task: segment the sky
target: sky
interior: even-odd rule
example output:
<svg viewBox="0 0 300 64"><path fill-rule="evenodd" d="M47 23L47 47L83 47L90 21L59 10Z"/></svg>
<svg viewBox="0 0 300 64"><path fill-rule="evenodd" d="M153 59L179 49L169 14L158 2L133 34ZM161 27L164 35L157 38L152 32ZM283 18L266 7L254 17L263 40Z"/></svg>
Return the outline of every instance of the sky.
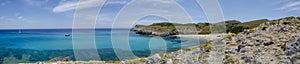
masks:
<svg viewBox="0 0 300 64"><path fill-rule="evenodd" d="M126 20L126 18L134 17L135 15L144 14L147 12L170 12L175 14L163 14L172 17L174 19L187 19L191 18L193 21L193 23L208 22L207 17L202 10L201 6L194 0L105 0L82 0L80 4L78 4L79 0L0 0L0 29L40 29L63 28L72 28L74 17L75 12L79 10L94 9L99 6L97 2L103 2L103 5L99 11L96 24L96 28L112 28L114 23L114 19L117 18L119 13L125 8L131 8L126 11L133 11L127 13L127 17L119 16L125 20L120 23L118 28L125 28L121 25L129 25L125 23L129 23L135 20ZM224 20L238 20L242 22L245 22L253 20L264 19L268 19L272 20L290 16L300 16L300 0L218 0L219 4L224 15ZM157 22L166 22L171 20L158 16L146 16L138 19L135 24L141 24L148 25ZM182 10L177 9L183 9L189 16L180 16ZM84 15L77 18L85 18L89 17L88 15ZM177 21L180 23L191 23L186 21ZM140 12L133 12L138 10ZM79 8L77 5L81 5Z"/></svg>

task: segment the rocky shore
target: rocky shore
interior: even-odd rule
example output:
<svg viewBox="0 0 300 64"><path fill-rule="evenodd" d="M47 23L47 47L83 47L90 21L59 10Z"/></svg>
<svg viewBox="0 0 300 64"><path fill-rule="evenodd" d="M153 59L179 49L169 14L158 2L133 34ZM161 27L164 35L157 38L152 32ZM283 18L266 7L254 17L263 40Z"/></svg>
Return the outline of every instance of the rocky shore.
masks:
<svg viewBox="0 0 300 64"><path fill-rule="evenodd" d="M160 29L155 29L143 27L135 27L137 28L132 28L131 31L136 32L134 33L143 35L156 36L167 36L179 34L179 32L174 30L167 29L163 31L156 31Z"/></svg>
<svg viewBox="0 0 300 64"><path fill-rule="evenodd" d="M227 57L227 60L230 60L235 61L230 63L240 63L261 64L286 64L290 63L295 64L299 64L300 62L300 44L299 46L300 38L300 22L298 18L293 18L291 19L280 19L276 21L278 22L272 23L268 22L262 24L256 28L252 29L250 29L239 34L235 35L232 34L228 35L228 42L226 42L225 52ZM226 62L229 63L231 62Z"/></svg>

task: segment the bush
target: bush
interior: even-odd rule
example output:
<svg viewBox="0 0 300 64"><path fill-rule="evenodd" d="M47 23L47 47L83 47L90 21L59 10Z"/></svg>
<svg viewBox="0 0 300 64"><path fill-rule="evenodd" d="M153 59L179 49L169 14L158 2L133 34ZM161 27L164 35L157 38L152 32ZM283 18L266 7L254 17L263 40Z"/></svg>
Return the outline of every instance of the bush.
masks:
<svg viewBox="0 0 300 64"><path fill-rule="evenodd" d="M201 48L205 49L206 52L209 52L213 47L213 46L209 41L208 43L200 45L200 49Z"/></svg>
<svg viewBox="0 0 300 64"><path fill-rule="evenodd" d="M226 61L223 63L225 64L229 63L234 64L234 62L232 58L230 58L230 57L227 53L225 56Z"/></svg>
<svg viewBox="0 0 300 64"><path fill-rule="evenodd" d="M248 30L247 30L246 34L250 34L250 33L254 32L254 29L250 29Z"/></svg>
<svg viewBox="0 0 300 64"><path fill-rule="evenodd" d="M291 24L291 22L283 22L284 26L285 25Z"/></svg>
<svg viewBox="0 0 300 64"><path fill-rule="evenodd" d="M231 26L233 27L228 27L227 29L227 33L233 33L237 34L245 30L245 28L246 28L248 27L238 26Z"/></svg>
<svg viewBox="0 0 300 64"><path fill-rule="evenodd" d="M262 29L260 30L264 30L268 27L264 25L264 26L259 27Z"/></svg>

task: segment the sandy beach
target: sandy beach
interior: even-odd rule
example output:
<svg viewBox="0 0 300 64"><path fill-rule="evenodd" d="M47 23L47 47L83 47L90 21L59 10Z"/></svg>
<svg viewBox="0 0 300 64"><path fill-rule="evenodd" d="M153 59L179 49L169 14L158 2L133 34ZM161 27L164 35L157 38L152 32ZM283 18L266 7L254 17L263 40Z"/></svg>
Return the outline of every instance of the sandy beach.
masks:
<svg viewBox="0 0 300 64"><path fill-rule="evenodd" d="M214 40L224 38L226 34L204 34L206 35L202 34L204 35L173 35L175 36L182 37L191 38L204 39L211 41Z"/></svg>

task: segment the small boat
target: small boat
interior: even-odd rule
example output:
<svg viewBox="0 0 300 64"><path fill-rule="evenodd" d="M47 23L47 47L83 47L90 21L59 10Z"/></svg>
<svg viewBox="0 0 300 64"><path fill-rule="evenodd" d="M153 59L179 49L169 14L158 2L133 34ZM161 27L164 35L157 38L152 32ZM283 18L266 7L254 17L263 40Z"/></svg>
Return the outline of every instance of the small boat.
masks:
<svg viewBox="0 0 300 64"><path fill-rule="evenodd" d="M71 35L69 34L65 34L66 37L69 37Z"/></svg>
<svg viewBox="0 0 300 64"><path fill-rule="evenodd" d="M20 28L18 32L20 35L22 33Z"/></svg>

